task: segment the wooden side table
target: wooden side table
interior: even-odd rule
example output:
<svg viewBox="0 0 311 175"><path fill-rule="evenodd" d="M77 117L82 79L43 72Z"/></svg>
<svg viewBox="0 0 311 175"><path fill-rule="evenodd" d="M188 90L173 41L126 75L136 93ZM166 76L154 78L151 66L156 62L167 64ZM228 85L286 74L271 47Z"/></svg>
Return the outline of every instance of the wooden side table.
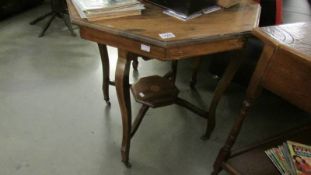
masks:
<svg viewBox="0 0 311 175"><path fill-rule="evenodd" d="M215 53L242 49L246 39L252 29L258 25L260 10L260 6L252 0L242 0L241 5L225 10L202 16L186 22L180 21L162 13L163 9L151 4L146 3L146 9L142 15L106 20L91 22L80 18L70 0L67 0L71 20L80 27L80 36L85 39L96 42L102 45L110 45L118 48L118 58L115 78L115 82L120 109L122 117L123 133L121 149L122 161L129 166L129 157L130 143L131 139L130 134L132 130L132 119L130 98L129 71L131 61L138 55L159 60L166 61L180 60L197 56ZM230 83L241 62L241 58L238 54L235 58L230 58L230 63L222 79L218 84L216 89L209 109L209 113L205 138L208 138L215 126L215 111L222 95ZM160 34L165 34L172 33L174 37L166 38L161 38ZM109 61L108 58L102 58L105 62ZM103 65L105 71L107 64Z"/></svg>
<svg viewBox="0 0 311 175"><path fill-rule="evenodd" d="M265 142L244 150L235 154L231 154L231 149L235 142L245 118L256 97L258 97L262 88L266 89L274 93L305 111L311 113L311 27L311 23L296 23L269 27L257 28L252 33L265 43L264 49L251 80L246 93L246 97L243 103L240 113L235 122L230 132L226 142L219 153L214 165L214 170L213 174L216 174L223 168L232 174L250 174L254 175L273 174L278 174L277 170L272 164L264 152L264 150L281 143L288 139L299 141L307 144L311 144L311 124L285 132L280 135Z"/></svg>

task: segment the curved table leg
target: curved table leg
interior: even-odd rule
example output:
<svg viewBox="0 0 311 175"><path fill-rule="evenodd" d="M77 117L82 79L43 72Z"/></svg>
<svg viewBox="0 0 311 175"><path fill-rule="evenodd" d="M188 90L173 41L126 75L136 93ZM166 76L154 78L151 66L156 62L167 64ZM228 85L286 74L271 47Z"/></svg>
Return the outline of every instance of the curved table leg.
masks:
<svg viewBox="0 0 311 175"><path fill-rule="evenodd" d="M98 43L98 45L100 53L102 63L103 75L103 81L102 88L104 96L104 99L108 105L110 105L109 96L109 85L110 69L108 53L106 45L105 45Z"/></svg>
<svg viewBox="0 0 311 175"><path fill-rule="evenodd" d="M132 54L124 50L120 49L118 49L118 58L116 70L115 81L117 94L122 118L123 133L121 149L122 161L127 167L130 167L129 158L130 143L131 135L131 111L130 92L129 77L130 63L132 59L131 58Z"/></svg>
<svg viewBox="0 0 311 175"><path fill-rule="evenodd" d="M210 136L212 132L215 127L215 115L217 106L223 94L227 88L230 84L242 61L244 57L240 56L236 57L238 58L231 58L228 66L227 67L223 76L217 85L211 102L209 108L209 116L208 118L206 131L204 135L202 137L203 140L209 139Z"/></svg>

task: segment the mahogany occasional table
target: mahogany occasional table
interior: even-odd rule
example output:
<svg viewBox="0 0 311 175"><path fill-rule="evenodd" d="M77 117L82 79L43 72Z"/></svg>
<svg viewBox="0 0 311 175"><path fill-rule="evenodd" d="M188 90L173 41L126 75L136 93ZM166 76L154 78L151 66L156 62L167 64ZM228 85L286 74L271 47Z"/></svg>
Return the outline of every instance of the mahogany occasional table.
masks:
<svg viewBox="0 0 311 175"><path fill-rule="evenodd" d="M73 5L71 0L67 0L71 20L80 27L80 37L88 40L93 41L98 43L101 50L101 57L103 65L104 77L104 94L108 87L107 82L109 75L109 59L104 45L110 45L118 48L118 58L115 79L115 84L122 117L123 135L121 149L122 161L129 166L129 159L131 124L132 119L130 98L129 79L129 74L130 62L138 55L164 61L180 60L197 56L242 49L248 36L253 28L257 27L260 13L260 6L252 0L242 0L241 4L232 8L201 16L186 22L180 21L162 13L163 9L145 2L146 9L141 16L135 16L92 22L80 18ZM230 62L223 77L217 85L210 107L205 138L209 138L210 135L215 126L215 113L217 105L223 93L229 85L241 62L241 58L238 54L235 58L229 58ZM158 35L165 33L172 33L175 37L164 39Z"/></svg>

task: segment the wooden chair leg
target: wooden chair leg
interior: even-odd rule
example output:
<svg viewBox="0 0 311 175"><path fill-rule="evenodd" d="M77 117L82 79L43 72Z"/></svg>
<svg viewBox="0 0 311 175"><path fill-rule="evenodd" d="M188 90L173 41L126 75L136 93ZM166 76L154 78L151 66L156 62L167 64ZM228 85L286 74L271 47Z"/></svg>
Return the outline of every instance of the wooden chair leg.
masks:
<svg viewBox="0 0 311 175"><path fill-rule="evenodd" d="M149 108L147 105L142 105L142 107L140 109L138 114L133 123L132 128L131 135L131 139L134 136L142 121L145 115Z"/></svg>
<svg viewBox="0 0 311 175"><path fill-rule="evenodd" d="M110 79L109 81L110 73L110 69L108 53L106 45L100 44L98 42L98 45L100 53L102 63L103 75L103 81L102 88L104 96L104 99L108 105L110 105L109 96L109 89Z"/></svg>
<svg viewBox="0 0 311 175"><path fill-rule="evenodd" d="M193 63L192 68L193 72L192 73L192 77L190 82L190 86L193 90L194 89L197 82L197 76L200 69L200 66L202 62L202 60L203 59L200 58L196 59Z"/></svg>

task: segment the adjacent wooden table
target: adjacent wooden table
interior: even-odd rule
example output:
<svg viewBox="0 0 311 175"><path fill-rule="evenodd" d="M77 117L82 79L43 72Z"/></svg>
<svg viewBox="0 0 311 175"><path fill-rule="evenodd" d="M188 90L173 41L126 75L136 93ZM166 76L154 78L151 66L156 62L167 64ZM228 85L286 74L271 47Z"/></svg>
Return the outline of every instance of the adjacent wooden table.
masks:
<svg viewBox="0 0 311 175"><path fill-rule="evenodd" d="M248 113L250 108L260 93L263 88L268 90L274 93L305 111L311 114L311 27L311 23L296 23L290 24L259 28L257 28L252 32L265 43L264 48L248 87L245 98L240 113L231 129L226 142L219 153L217 159L214 164L214 170L212 174L217 174L223 168L231 174L243 174L262 175L279 174L278 172L264 152L267 149L278 146L283 142L289 139L307 144L311 144L311 123L299 128L293 129L283 133L276 137L267 140L256 145L237 152L231 155L231 149L235 142L240 131L242 125Z"/></svg>
<svg viewBox="0 0 311 175"><path fill-rule="evenodd" d="M138 55L165 61L177 60L215 53L240 49L243 48L246 38L253 28L257 26L260 13L260 6L251 0L243 0L240 5L229 9L202 16L186 22L181 21L163 14L163 9L145 2L146 8L141 16L136 16L92 22L80 18L70 0L67 0L68 5L72 22L80 26L80 34L82 38L99 43L104 74L104 81L107 85L107 75L109 71L109 62L106 50L104 49L105 45L110 45L118 48L118 58L115 78L115 82L119 104L122 116L123 134L121 150L122 160L127 166L129 162L130 136L132 119L129 86L129 74L130 62ZM241 62L241 57L237 56L236 58L232 58L223 77L220 81L216 89L210 107L206 133L205 135L207 139L215 126L215 115L216 107L223 93L231 81ZM176 37L163 39L158 35L163 33L173 33Z"/></svg>

